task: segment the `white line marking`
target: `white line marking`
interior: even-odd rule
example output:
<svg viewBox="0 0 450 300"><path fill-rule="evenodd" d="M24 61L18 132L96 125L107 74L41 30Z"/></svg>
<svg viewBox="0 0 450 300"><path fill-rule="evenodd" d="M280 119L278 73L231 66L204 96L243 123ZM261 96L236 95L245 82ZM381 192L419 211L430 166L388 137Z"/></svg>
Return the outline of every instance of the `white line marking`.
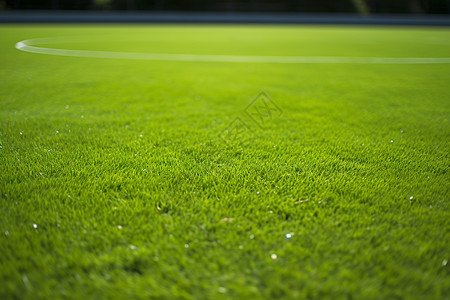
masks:
<svg viewBox="0 0 450 300"><path fill-rule="evenodd" d="M104 51L76 50L58 49L50 48L36 47L31 45L48 44L58 42L57 39L47 38L45 39L32 39L19 42L14 46L19 50L34 53L63 56L116 59L150 60L153 61L176 61L199 62L221 62L244 63L271 63L294 64L445 64L450 63L450 57L438 58L403 58L381 57L346 57L304 56L244 56L222 55L205 55L183 54L145 53L120 52Z"/></svg>

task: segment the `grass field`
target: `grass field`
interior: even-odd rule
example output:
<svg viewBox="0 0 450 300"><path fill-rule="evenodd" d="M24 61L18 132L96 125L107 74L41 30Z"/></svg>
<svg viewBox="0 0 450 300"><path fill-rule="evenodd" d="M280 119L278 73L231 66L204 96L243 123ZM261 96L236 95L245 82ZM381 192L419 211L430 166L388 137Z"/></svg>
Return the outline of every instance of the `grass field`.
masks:
<svg viewBox="0 0 450 300"><path fill-rule="evenodd" d="M28 53L13 48L16 42L33 38L64 37L61 43L39 46L66 49L150 53L268 56L412 57L450 57L450 29L442 28L287 26L185 26L1 25L0 30L0 165L0 299L448 299L450 292L449 264L450 254L450 155L450 64L291 64L158 61L69 57ZM257 106L252 101L263 90L279 109L266 116L262 128L244 112ZM248 128L230 137L235 118L245 122Z"/></svg>

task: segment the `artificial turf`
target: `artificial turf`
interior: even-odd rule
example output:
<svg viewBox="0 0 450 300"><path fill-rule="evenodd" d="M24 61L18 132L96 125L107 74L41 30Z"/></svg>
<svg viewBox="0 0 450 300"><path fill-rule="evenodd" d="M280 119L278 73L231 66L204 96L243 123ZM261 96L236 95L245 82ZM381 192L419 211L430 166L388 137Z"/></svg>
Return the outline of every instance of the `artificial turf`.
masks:
<svg viewBox="0 0 450 300"><path fill-rule="evenodd" d="M0 193L0 299L444 299L450 295L449 259L450 255L449 167L450 137L450 64L269 64L119 60L54 56L20 52L13 47L20 40L44 37L73 37L51 47L90 50L192 54L381 57L448 57L450 52L450 32L448 28L284 26L193 26L1 25L0 30ZM262 90L283 112L266 119L261 129L244 112ZM231 140L227 131L237 116L249 126Z"/></svg>

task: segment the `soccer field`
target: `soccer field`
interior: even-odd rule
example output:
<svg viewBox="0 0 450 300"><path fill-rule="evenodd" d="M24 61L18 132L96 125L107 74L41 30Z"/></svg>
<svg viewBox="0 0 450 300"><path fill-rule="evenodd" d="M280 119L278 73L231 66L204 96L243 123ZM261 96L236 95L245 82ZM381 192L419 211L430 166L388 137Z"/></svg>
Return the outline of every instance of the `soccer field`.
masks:
<svg viewBox="0 0 450 300"><path fill-rule="evenodd" d="M429 299L444 299L450 295L450 204L450 62L450 32L449 28L318 26L166 25L4 25L0 26L0 164L0 299Z"/></svg>

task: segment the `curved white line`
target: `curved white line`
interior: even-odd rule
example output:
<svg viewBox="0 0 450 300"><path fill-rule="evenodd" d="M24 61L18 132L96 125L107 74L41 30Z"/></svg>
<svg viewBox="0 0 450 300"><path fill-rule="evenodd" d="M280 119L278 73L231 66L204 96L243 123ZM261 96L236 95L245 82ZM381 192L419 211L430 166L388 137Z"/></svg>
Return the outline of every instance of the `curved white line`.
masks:
<svg viewBox="0 0 450 300"><path fill-rule="evenodd" d="M401 58L379 57L330 57L320 56L316 57L312 56L244 56L222 55L205 55L183 54L142 53L102 51L76 50L59 49L38 47L31 46L33 45L55 43L57 39L47 38L42 39L32 39L19 42L14 46L19 50L34 53L63 56L116 59L150 60L155 61L177 61L200 62L222 62L245 63L276 63L299 64L396 64L445 64L450 63L450 58Z"/></svg>

